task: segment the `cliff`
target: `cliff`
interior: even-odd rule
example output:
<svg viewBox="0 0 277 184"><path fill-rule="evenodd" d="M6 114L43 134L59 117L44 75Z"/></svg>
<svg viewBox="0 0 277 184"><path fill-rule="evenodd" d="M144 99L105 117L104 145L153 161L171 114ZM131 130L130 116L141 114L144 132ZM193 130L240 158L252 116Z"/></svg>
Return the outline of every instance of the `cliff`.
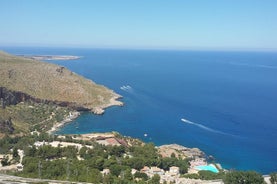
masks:
<svg viewBox="0 0 277 184"><path fill-rule="evenodd" d="M65 106L77 110L89 110L97 114L100 114L104 112L104 108L114 105L122 105L121 101L117 101L120 96L109 89L103 86L96 84L92 81L84 78L70 71L64 67L53 64L11 55L0 51L0 92L1 106L10 105L14 105L22 101L30 101L48 103L53 103L61 106Z"/></svg>

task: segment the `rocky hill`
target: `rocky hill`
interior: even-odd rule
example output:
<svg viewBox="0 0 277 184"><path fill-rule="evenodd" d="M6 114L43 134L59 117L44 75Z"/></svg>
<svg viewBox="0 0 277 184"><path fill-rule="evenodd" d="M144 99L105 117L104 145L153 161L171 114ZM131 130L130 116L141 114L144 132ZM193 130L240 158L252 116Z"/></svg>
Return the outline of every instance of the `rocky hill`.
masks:
<svg viewBox="0 0 277 184"><path fill-rule="evenodd" d="M0 51L0 92L1 106L10 105L14 105L22 101L29 101L51 103L72 108L76 110L88 110L98 114L104 113L104 108L114 105L122 105L121 101L117 101L120 96L109 89L103 86L94 83L94 82L76 74L70 71L64 67L53 64L11 55L4 52Z"/></svg>

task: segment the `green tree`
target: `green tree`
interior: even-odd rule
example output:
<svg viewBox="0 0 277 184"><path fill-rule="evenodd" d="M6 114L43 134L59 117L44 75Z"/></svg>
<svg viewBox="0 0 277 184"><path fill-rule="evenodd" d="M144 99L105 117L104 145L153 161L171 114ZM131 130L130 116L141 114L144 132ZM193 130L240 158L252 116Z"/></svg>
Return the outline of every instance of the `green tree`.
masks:
<svg viewBox="0 0 277 184"><path fill-rule="evenodd" d="M18 149L16 148L14 148L12 152L13 157L14 159L18 158L19 154L18 156Z"/></svg>
<svg viewBox="0 0 277 184"><path fill-rule="evenodd" d="M104 175L103 178L103 184L113 184L113 178L111 174L106 174L108 175Z"/></svg>
<svg viewBox="0 0 277 184"><path fill-rule="evenodd" d="M230 171L232 172L228 172L223 180L225 184L262 184L264 183L264 179L263 179L262 175L254 171Z"/></svg>
<svg viewBox="0 0 277 184"><path fill-rule="evenodd" d="M273 172L275 173L271 173L270 176L270 180L271 184L277 184L277 172Z"/></svg>
<svg viewBox="0 0 277 184"><path fill-rule="evenodd" d="M36 153L36 149L35 146L29 147L29 145L26 149L25 147L25 152L24 150L25 156L35 157Z"/></svg>
<svg viewBox="0 0 277 184"><path fill-rule="evenodd" d="M80 150L79 153L81 157L85 159L86 158L88 154L87 153L87 147L83 146Z"/></svg>
<svg viewBox="0 0 277 184"><path fill-rule="evenodd" d="M193 174L189 174L183 175L183 177L193 179L200 179L200 178L199 174L195 173L191 173Z"/></svg>
<svg viewBox="0 0 277 184"><path fill-rule="evenodd" d="M139 170L143 168L144 167L146 163L145 164L145 159L141 157L131 157L133 158L126 159L124 162L124 163L132 168Z"/></svg>
<svg viewBox="0 0 277 184"><path fill-rule="evenodd" d="M125 180L130 181L133 179L132 172L131 174L131 169L127 169L121 172L122 179L124 177Z"/></svg>
<svg viewBox="0 0 277 184"><path fill-rule="evenodd" d="M175 153L172 153L170 157L172 158L176 158L176 157Z"/></svg>
<svg viewBox="0 0 277 184"><path fill-rule="evenodd" d="M108 168L112 165L118 164L117 163L116 159L112 159L114 158L112 157L109 159L105 159L104 162L103 168Z"/></svg>
<svg viewBox="0 0 277 184"><path fill-rule="evenodd" d="M24 166L23 172L23 176L30 177L38 177L38 173L39 159L34 157L29 157L25 156L22 163Z"/></svg>
<svg viewBox="0 0 277 184"><path fill-rule="evenodd" d="M87 181L94 183L101 183L101 182L103 179L102 175L99 170L95 169L93 169L89 171L89 180Z"/></svg>
<svg viewBox="0 0 277 184"><path fill-rule="evenodd" d="M211 180L218 179L222 179L224 175L224 173L214 173L210 171L207 171L203 170L198 172L199 176L200 179L205 180Z"/></svg>
<svg viewBox="0 0 277 184"><path fill-rule="evenodd" d="M98 170L103 170L104 160L102 157L100 157L95 161L95 165Z"/></svg>
<svg viewBox="0 0 277 184"><path fill-rule="evenodd" d="M123 170L122 166L116 164L114 165L113 165L110 167L110 171L112 175L117 176L119 176L122 170Z"/></svg>
<svg viewBox="0 0 277 184"><path fill-rule="evenodd" d="M149 180L150 181L147 183L151 184L159 184L160 182L160 176L156 174Z"/></svg>
<svg viewBox="0 0 277 184"><path fill-rule="evenodd" d="M140 178L144 180L144 181L148 180L148 178L147 174L139 172L137 172L134 174L134 178Z"/></svg>
<svg viewBox="0 0 277 184"><path fill-rule="evenodd" d="M77 157L77 153L78 151L76 147L74 146L67 146L69 147L65 147L63 151L63 156L64 156L71 159L75 159Z"/></svg>
<svg viewBox="0 0 277 184"><path fill-rule="evenodd" d="M110 151L110 154L116 156L117 157L121 157L124 152L125 154L125 147L121 145L119 146L113 146L109 147Z"/></svg>
<svg viewBox="0 0 277 184"><path fill-rule="evenodd" d="M2 160L1 159L1 164L2 166L6 166L9 165L9 157L8 156L4 156Z"/></svg>

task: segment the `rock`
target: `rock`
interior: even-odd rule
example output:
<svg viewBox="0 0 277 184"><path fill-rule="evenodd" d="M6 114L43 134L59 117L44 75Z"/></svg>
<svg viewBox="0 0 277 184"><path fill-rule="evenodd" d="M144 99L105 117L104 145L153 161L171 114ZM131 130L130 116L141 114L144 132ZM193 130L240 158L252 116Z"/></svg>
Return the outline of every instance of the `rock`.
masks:
<svg viewBox="0 0 277 184"><path fill-rule="evenodd" d="M92 111L94 114L101 115L105 112L104 111L102 108L96 108L92 109Z"/></svg>
<svg viewBox="0 0 277 184"><path fill-rule="evenodd" d="M184 158L205 158L205 153L199 149L197 148L189 148L176 144L172 144L168 145L163 145L158 147L159 153L164 157L169 157L174 153L177 157L180 156Z"/></svg>
<svg viewBox="0 0 277 184"><path fill-rule="evenodd" d="M14 128L10 117L8 120L6 120L0 119L0 133L8 133L10 134L14 132Z"/></svg>
<svg viewBox="0 0 277 184"><path fill-rule="evenodd" d="M62 74L64 69L65 69L65 67L61 67L63 66L59 67L55 70L60 74Z"/></svg>
<svg viewBox="0 0 277 184"><path fill-rule="evenodd" d="M5 109L5 105L4 100L3 98L0 98L0 107L3 109Z"/></svg>
<svg viewBox="0 0 277 184"><path fill-rule="evenodd" d="M22 92L9 90L4 87L0 87L0 99L2 99L0 102L2 107L8 105L15 105L21 102L33 102L38 103L53 104L58 105L64 107L68 107L78 111L87 111L91 110L78 104L73 102L69 102L55 101L43 99L36 98ZM95 112L99 114L103 114L103 109L96 109L96 111Z"/></svg>

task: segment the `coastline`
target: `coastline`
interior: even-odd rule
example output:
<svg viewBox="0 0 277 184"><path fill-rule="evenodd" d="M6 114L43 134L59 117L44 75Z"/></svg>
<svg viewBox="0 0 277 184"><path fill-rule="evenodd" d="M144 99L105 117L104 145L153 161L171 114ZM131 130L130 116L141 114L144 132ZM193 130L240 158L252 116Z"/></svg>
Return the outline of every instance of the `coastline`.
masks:
<svg viewBox="0 0 277 184"><path fill-rule="evenodd" d="M77 60L81 58L81 56L64 55L63 55L16 55L19 56L30 59L39 60L44 60L48 61L55 60L59 60L63 61L68 60Z"/></svg>
<svg viewBox="0 0 277 184"><path fill-rule="evenodd" d="M67 116L60 122L55 123L50 130L47 131L48 134L52 134L54 133L61 128L66 124L72 121L78 117L81 113L77 111L70 111L68 116Z"/></svg>
<svg viewBox="0 0 277 184"><path fill-rule="evenodd" d="M91 112L92 112L97 115L101 115L104 114L106 108L113 106L122 106L125 104L117 99L123 98L122 97L122 96L118 94L113 91L111 91L115 94L110 98L109 103L96 107L92 108Z"/></svg>
<svg viewBox="0 0 277 184"><path fill-rule="evenodd" d="M105 111L106 108L113 106L122 106L124 105L123 102L117 100L123 97L122 96L115 93L115 94L109 101L109 103L102 106L93 108L93 109L90 111L96 115L102 115ZM78 117L79 117L81 113L78 111L70 111L68 116L67 116L60 122L55 123L50 130L47 131L48 134L52 134L61 128L66 124L72 121Z"/></svg>

